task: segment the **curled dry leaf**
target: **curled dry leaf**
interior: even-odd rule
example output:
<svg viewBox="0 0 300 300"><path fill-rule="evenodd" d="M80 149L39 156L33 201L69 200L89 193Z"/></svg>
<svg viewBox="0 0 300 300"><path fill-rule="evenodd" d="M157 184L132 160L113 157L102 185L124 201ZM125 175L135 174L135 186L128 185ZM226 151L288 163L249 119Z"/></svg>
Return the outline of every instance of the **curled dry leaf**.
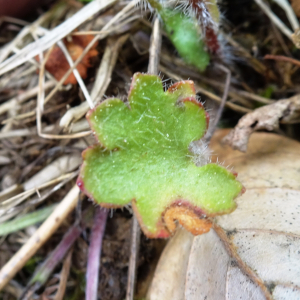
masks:
<svg viewBox="0 0 300 300"><path fill-rule="evenodd" d="M247 192L237 200L238 207L232 214L216 217L213 229L209 233L193 237L184 232L179 232L167 246L160 260L151 286L147 295L148 300L164 299L189 300L234 300L238 299L249 300L293 300L300 299L300 207L299 203L300 195L300 144L287 138L269 133L254 133L250 143L247 154L243 154L228 147L224 149L219 141L229 132L223 129L214 136L211 146L217 156L234 166L247 190ZM176 266L172 267L173 255L176 256L176 265L181 267L175 271ZM174 271L179 272L175 277Z"/></svg>
<svg viewBox="0 0 300 300"><path fill-rule="evenodd" d="M45 65L45 69L50 73L59 81L65 74L69 70L70 66L64 54L61 49L57 46L55 46L52 51ZM68 38L63 41L73 61L76 61L83 52L84 50L94 37L95 36L89 35L77 35L72 36L70 42ZM83 58L76 68L83 79L87 78L87 69L92 66L91 63L91 58L92 58L98 55L98 51L95 49L98 43L95 43L91 49L87 53ZM71 84L76 84L77 80L72 72L66 80L65 79L64 85ZM36 60L39 61L39 56L35 56Z"/></svg>
<svg viewBox="0 0 300 300"><path fill-rule="evenodd" d="M236 126L223 140L227 144L234 148L244 152L247 150L247 146L250 135L255 131L260 130L266 130L271 131L275 130L279 128L279 123L294 123L299 122L300 110L300 95L296 95L288 99L280 100L272 104L261 107L250 113L241 118Z"/></svg>

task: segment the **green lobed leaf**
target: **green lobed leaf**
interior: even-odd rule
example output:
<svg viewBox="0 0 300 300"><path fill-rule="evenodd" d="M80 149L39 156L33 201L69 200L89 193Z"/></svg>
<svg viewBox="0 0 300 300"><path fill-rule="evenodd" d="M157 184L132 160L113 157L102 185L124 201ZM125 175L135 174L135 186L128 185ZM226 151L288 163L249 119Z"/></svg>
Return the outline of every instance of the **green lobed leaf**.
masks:
<svg viewBox="0 0 300 300"><path fill-rule="evenodd" d="M206 132L208 121L208 116L202 106L196 99L193 81L184 81L174 84L165 93L159 76L136 73L133 78L127 104L118 99L107 99L94 109L89 112L87 116L92 129L99 142L96 146L86 149L83 154L84 162L77 182L80 188L92 199L101 205L108 207L121 207L131 202L145 234L150 237L168 237L170 233L164 223L163 214L172 205L181 205L196 212L199 217L215 216L233 211L236 205L233 199L241 192L242 186L231 172L217 164L210 164L200 167L195 166L192 155L188 149L190 142L200 139Z"/></svg>
<svg viewBox="0 0 300 300"><path fill-rule="evenodd" d="M210 57L206 50L205 44L201 36L200 28L198 28L196 21L183 13L179 11L162 8L160 12L161 17L164 23L164 28L168 35L168 36L176 48L179 54L184 60L187 63L194 66L201 71L204 71L208 65L210 60Z"/></svg>

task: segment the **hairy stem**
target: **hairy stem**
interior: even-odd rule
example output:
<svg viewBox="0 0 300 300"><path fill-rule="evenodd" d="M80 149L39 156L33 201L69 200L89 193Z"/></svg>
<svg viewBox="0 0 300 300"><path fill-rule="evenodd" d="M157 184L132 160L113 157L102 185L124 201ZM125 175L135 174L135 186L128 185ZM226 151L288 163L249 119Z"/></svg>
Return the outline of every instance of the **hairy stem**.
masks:
<svg viewBox="0 0 300 300"><path fill-rule="evenodd" d="M193 10L198 21L198 23L205 37L205 42L209 50L213 53L217 53L220 49L220 45L218 39L217 32L217 28L218 26L211 13L209 10L205 0L188 0ZM214 6L214 11L217 12L217 6L216 4L213 0L210 4L210 5ZM215 17L218 18L218 16Z"/></svg>

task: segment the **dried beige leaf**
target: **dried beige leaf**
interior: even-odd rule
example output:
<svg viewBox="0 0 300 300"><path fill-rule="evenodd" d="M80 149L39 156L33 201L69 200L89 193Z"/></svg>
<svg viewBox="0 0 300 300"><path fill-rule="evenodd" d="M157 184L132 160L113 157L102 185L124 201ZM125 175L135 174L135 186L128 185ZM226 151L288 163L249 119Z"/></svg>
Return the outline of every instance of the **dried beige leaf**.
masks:
<svg viewBox="0 0 300 300"><path fill-rule="evenodd" d="M161 283L161 278L174 278L171 258L166 253L170 255L177 255L177 265L181 266L181 274L177 275L176 280L168 281L168 290L182 290L180 299L191 300L195 299L220 300L234 300L238 299L249 300L263 300L267 299L282 300L293 300L300 299L300 161L300 144L290 139L270 133L253 133L248 148L247 153L243 154L228 147L222 147L220 141L227 134L228 129L217 132L211 144L215 156L234 167L247 190L245 194L237 199L238 207L232 214L215 218L214 231L193 238L186 233L181 235L184 243L191 243L187 262L186 253L182 252L180 239L175 243L171 241L161 259L148 294L148 299L173 299L163 297L165 291ZM159 285L160 296L156 293L154 298L152 291ZM161 265L167 266L169 261L169 268L162 269ZM185 280L181 279L184 272Z"/></svg>
<svg viewBox="0 0 300 300"><path fill-rule="evenodd" d="M300 95L296 95L288 99L280 100L272 104L261 107L252 112L247 114L241 118L235 128L224 138L224 142L228 144L234 148L244 152L248 149L247 148L248 140L251 134L255 131L262 130L266 130L270 131L277 130L280 122L285 123L298 123L300 114Z"/></svg>
<svg viewBox="0 0 300 300"><path fill-rule="evenodd" d="M158 300L167 299L178 300L183 299L184 293L184 289L185 275L187 267L187 263L189 258L189 253L192 245L193 235L183 229L179 229L170 241L166 247L160 259L157 267L152 285L150 287L149 292L152 300ZM168 272L168 276L164 275Z"/></svg>

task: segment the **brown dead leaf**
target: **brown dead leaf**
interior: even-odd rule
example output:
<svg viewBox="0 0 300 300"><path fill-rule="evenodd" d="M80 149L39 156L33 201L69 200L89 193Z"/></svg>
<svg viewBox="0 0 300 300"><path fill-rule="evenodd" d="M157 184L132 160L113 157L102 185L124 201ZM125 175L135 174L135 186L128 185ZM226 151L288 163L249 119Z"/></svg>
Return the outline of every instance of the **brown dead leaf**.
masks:
<svg viewBox="0 0 300 300"><path fill-rule="evenodd" d="M284 137L269 133L254 133L250 141L247 154L243 154L228 147L223 148L220 142L229 130L221 130L215 135L212 141L211 146L219 160L231 164L238 173L241 181L247 189L246 193L237 199L238 207L233 213L216 218L214 228L208 233L193 238L188 232L178 232L174 238L170 241L160 260L152 283L147 296L147 300L175 299L196 300L235 300L239 299L248 300L263 300L267 299L282 300L293 300L300 299L300 151L300 143ZM183 244L188 246L183 250Z"/></svg>
<svg viewBox="0 0 300 300"><path fill-rule="evenodd" d="M291 4L294 11L297 16L300 17L300 1L298 0L291 0Z"/></svg>
<svg viewBox="0 0 300 300"><path fill-rule="evenodd" d="M247 114L241 118L236 126L223 140L227 144L234 148L244 152L247 150L247 146L250 135L255 131L260 130L266 130L270 131L277 130L280 122L285 123L294 123L299 122L300 110L300 95L296 95L288 99L280 100L272 104L261 107L252 112Z"/></svg>
<svg viewBox="0 0 300 300"><path fill-rule="evenodd" d="M57 46L55 46L52 51L46 63L45 68L51 74L59 81L65 74L69 70L70 66L64 54L61 49ZM94 37L95 36L89 35L76 35L72 37L70 42L65 38L64 43L73 61L77 60L84 50ZM87 78L87 68L92 66L90 61L92 57L98 56L98 51L96 50L97 42L93 46L83 58L76 68L83 79ZM64 85L71 84L76 84L77 80L72 72L66 80L65 79ZM39 61L39 56L35 56L36 60Z"/></svg>

